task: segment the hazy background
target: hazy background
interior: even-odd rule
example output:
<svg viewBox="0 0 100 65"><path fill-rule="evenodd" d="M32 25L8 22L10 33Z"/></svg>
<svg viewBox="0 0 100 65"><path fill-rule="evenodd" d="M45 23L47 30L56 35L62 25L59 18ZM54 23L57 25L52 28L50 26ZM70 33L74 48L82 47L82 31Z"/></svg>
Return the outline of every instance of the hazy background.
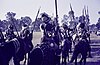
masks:
<svg viewBox="0 0 100 65"><path fill-rule="evenodd" d="M23 16L30 16L32 19L33 21L36 15L37 11L41 5L41 11L39 12L43 13L41 12L46 12L50 15L52 16L54 15L55 17L55 5L54 7L55 3L54 5L55 0L0 0L0 18L1 20L5 19L5 14L10 11L17 13L16 18L19 18ZM61 18L62 18L64 14L68 14L69 10L70 12L70 6L69 8L70 2L75 13L75 16L80 16L82 14L82 10L84 7L84 5L88 6L89 12L91 23L96 23L98 19L100 16L100 14L98 14L98 11L100 11L100 0L58 0L58 10L59 20L61 20Z"/></svg>

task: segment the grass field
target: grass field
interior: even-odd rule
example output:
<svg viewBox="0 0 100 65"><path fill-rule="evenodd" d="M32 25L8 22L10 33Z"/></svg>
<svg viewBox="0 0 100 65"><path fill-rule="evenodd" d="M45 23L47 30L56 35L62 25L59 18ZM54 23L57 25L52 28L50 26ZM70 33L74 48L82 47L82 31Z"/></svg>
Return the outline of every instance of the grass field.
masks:
<svg viewBox="0 0 100 65"><path fill-rule="evenodd" d="M90 35L92 41L93 40L100 40L100 36L98 36L93 33Z"/></svg>
<svg viewBox="0 0 100 65"><path fill-rule="evenodd" d="M38 43L40 43L42 35L42 32L34 32L33 35L33 40L32 41L34 46Z"/></svg>
<svg viewBox="0 0 100 65"><path fill-rule="evenodd" d="M42 32L34 32L33 35L33 40L32 40L34 47L38 42L39 44L42 36ZM92 41L93 40L100 40L100 36L98 36L93 33L90 35Z"/></svg>

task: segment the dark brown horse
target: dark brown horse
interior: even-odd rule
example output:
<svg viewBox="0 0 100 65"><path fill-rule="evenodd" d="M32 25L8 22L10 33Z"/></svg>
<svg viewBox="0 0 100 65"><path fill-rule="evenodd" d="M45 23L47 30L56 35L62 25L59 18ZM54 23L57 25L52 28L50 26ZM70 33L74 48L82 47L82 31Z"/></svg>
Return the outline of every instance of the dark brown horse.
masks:
<svg viewBox="0 0 100 65"><path fill-rule="evenodd" d="M55 53L58 48L57 44L55 43L52 37L48 38L44 37L46 38L43 38L43 40L41 44L39 46L32 50L31 54L30 55L30 60L29 65L56 65L55 62L56 64L55 60L56 61L55 57L56 59ZM45 40L44 41L44 39L45 39Z"/></svg>
<svg viewBox="0 0 100 65"><path fill-rule="evenodd" d="M14 55L18 52L19 48L19 45L21 44L17 43L17 40L11 40L13 41L6 42L5 41L1 47L0 45L0 65L9 65L9 62L13 56L16 56Z"/></svg>
<svg viewBox="0 0 100 65"><path fill-rule="evenodd" d="M80 65L82 65L82 61L84 61L84 65L86 64L86 62L87 54L90 48L89 42L85 40L80 40L77 45L76 45L74 50L73 55L70 62L73 62L75 59L75 65L77 65L77 57L80 53L82 56L82 57L80 61Z"/></svg>
<svg viewBox="0 0 100 65"><path fill-rule="evenodd" d="M67 58L69 62L69 53L70 45L70 41L67 39L65 39L64 44L62 48L62 63L66 64L66 60Z"/></svg>
<svg viewBox="0 0 100 65"><path fill-rule="evenodd" d="M14 64L16 65L20 65L20 61L24 60L25 57L25 60L24 65L25 65L26 61L26 55L28 52L28 63L29 61L30 52L33 48L32 39L32 37L33 36L31 32L28 37L24 39L20 38L18 38L18 40L20 43L20 49L19 50L14 57Z"/></svg>

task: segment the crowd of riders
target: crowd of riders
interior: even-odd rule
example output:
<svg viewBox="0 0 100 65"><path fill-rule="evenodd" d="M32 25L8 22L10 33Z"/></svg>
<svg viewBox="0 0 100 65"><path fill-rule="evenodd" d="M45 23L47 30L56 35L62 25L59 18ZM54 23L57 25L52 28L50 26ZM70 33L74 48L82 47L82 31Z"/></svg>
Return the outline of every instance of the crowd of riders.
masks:
<svg viewBox="0 0 100 65"><path fill-rule="evenodd" d="M60 62L61 56L66 58L66 56L70 53L73 53L73 50L74 48L80 40L86 42L88 42L88 45L91 41L90 39L89 26L88 28L89 22L88 24L89 20L89 15L87 14L88 15L83 15L79 17L78 23L75 22L75 20L74 11L70 11L69 13L70 21L71 22L73 22L73 23L69 25L67 24L66 23L69 23L67 20L65 24L65 22L64 21L60 27L60 25L56 19L56 18L53 19L46 13L45 12L41 14L42 25L41 23L40 27L43 32L42 31L43 35L41 39L40 44L36 46L41 46L43 44L47 44L47 47L49 43L51 49L54 46L52 45L56 45L57 46L53 48L57 48L57 50L55 52L57 60L56 64L59 65L60 65ZM20 35L19 32L17 30L15 25L17 25L13 23L13 19L12 18L14 15L11 17L9 17L10 21L12 21L12 24L9 25L7 30L5 31L6 33L5 35L3 34L2 29L1 27L0 32L0 45L1 47L5 46L4 42L8 42L13 40L15 38L20 38L24 40L27 40L25 41L23 42L25 42L32 43L27 41L28 39L29 40L33 41L32 40L33 35L34 37L33 32L34 31L29 29L29 27L32 25L25 24L22 26L25 28L20 31ZM88 52L89 57L93 57L91 55L91 47L89 46L90 47L89 54ZM34 44L33 42L33 45L28 46L32 49L34 48L32 47ZM14 29L16 29L17 34L15 34ZM66 52L66 49L64 48L67 48L65 47L69 48ZM75 38L74 36L75 34ZM51 44L52 42L53 44ZM67 47L66 45L67 43ZM27 46L25 47L27 48ZM27 53L27 49L26 50ZM67 53L68 50L68 54Z"/></svg>

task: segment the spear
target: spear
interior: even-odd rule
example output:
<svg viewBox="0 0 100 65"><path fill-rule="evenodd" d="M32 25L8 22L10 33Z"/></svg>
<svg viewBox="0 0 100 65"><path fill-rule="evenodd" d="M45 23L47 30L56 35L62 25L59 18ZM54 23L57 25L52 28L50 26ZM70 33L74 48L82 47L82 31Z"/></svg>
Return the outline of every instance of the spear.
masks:
<svg viewBox="0 0 100 65"><path fill-rule="evenodd" d="M57 5L57 0L55 0L55 4L56 14L56 24L57 22L56 27L56 31L59 39L60 41L60 36L58 23L58 16Z"/></svg>
<svg viewBox="0 0 100 65"><path fill-rule="evenodd" d="M39 14L41 6L38 10L37 14L35 19L33 28L35 28L35 23L36 25L37 18ZM33 30L32 31L33 33Z"/></svg>
<svg viewBox="0 0 100 65"><path fill-rule="evenodd" d="M71 14L73 14L72 16L74 20L74 12L72 9L71 2L70 4ZM71 18L71 20L72 20L72 19Z"/></svg>
<svg viewBox="0 0 100 65"><path fill-rule="evenodd" d="M84 6L85 15L87 15L86 8L86 6Z"/></svg>
<svg viewBox="0 0 100 65"><path fill-rule="evenodd" d="M55 0L55 4L56 14L56 21L58 24L58 16L57 5L57 0Z"/></svg>
<svg viewBox="0 0 100 65"><path fill-rule="evenodd" d="M86 14L88 19L89 19L89 17L88 6L87 7L87 14ZM89 23L89 20L87 20L88 21Z"/></svg>
<svg viewBox="0 0 100 65"><path fill-rule="evenodd" d="M36 21L40 11L41 7L38 9L38 10L35 20Z"/></svg>
<svg viewBox="0 0 100 65"><path fill-rule="evenodd" d="M84 15L84 9L86 8L83 8L82 13L83 17Z"/></svg>
<svg viewBox="0 0 100 65"><path fill-rule="evenodd" d="M87 7L87 15L89 16L88 5Z"/></svg>
<svg viewBox="0 0 100 65"><path fill-rule="evenodd" d="M73 12L72 7L70 2L70 6L71 12L72 10Z"/></svg>

